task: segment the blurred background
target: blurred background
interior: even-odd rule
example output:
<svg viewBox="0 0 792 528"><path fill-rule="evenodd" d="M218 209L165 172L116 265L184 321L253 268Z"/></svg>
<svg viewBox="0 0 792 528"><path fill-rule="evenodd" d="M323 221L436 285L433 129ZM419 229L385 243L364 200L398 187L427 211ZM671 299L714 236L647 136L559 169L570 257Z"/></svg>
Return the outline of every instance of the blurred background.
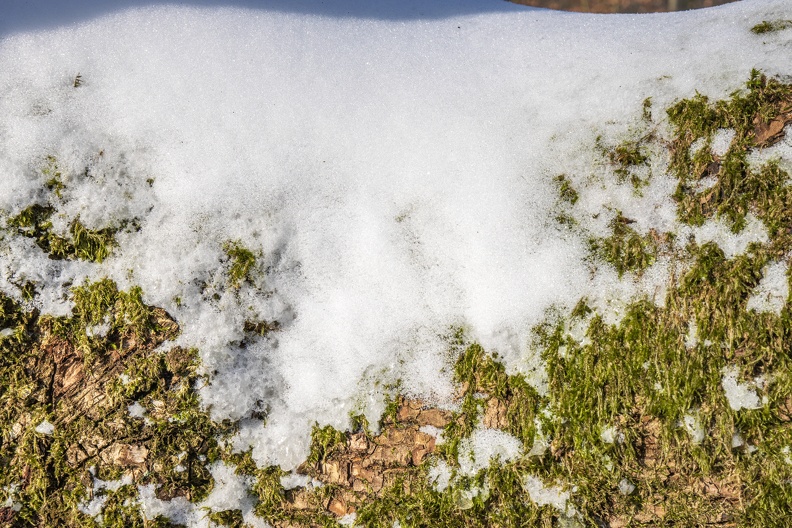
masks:
<svg viewBox="0 0 792 528"><path fill-rule="evenodd" d="M510 0L518 4L561 10L597 13L644 13L673 11L711 7L732 2L739 0Z"/></svg>

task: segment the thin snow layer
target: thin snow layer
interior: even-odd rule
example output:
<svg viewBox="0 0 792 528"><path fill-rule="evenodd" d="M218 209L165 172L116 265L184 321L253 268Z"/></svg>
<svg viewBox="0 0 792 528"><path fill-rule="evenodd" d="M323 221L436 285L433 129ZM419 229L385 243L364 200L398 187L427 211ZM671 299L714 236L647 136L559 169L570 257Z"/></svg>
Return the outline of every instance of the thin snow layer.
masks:
<svg viewBox="0 0 792 528"><path fill-rule="evenodd" d="M292 468L307 455L308 431L314 422L346 428L351 410L366 412L374 423L383 405L381 387L400 379L405 392L447 405L453 396L445 339L452 327L463 327L486 347L499 350L510 371L543 372L536 353L528 348L530 330L552 306L571 307L583 295L619 316L618 299L654 292L668 274L660 263L646 273L649 283L635 285L606 270L590 279L585 240L561 231L553 221L557 198L551 177L571 169L588 171L594 137L617 141L640 116L642 100L651 95L657 117L669 103L699 91L717 99L742 85L752 67L788 74L788 37L757 38L748 29L760 20L792 17L787 0L747 1L717 9L652 16L591 16L527 9L494 0L422 3L411 16L389 17L400 2L382 2L383 17L332 16L325 10L154 7L128 10L51 30L12 33L0 39L0 209L11 215L44 198L41 168L54 155L65 185L53 222L55 231L64 231L74 217L94 229L136 218L141 230L119 235L115 254L102 264L50 260L29 238L6 237L0 246L0 288L11 293L28 279L40 285L37 307L52 314L68 314L67 286L109 275L123 288L141 285L147 302L167 309L181 323L180 345L198 347L211 381L200 392L214 418L244 419L236 447L252 446L256 462ZM673 182L653 165L654 178L640 200L627 189L592 188L599 208L614 200L640 231L674 227ZM250 282L228 289L223 243L235 239L260 256ZM242 339L245 320L279 321L282 329L268 337ZM493 1L499 9L456 9ZM607 224L607 213L587 227L594 232ZM267 422L249 418L268 408ZM416 13L431 6L431 19Z"/></svg>

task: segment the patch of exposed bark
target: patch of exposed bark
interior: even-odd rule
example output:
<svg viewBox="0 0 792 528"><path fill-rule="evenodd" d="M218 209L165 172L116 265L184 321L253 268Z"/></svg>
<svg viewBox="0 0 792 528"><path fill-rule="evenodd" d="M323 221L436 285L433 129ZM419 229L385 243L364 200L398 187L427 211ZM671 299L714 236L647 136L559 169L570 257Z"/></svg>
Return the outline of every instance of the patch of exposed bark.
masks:
<svg viewBox="0 0 792 528"><path fill-rule="evenodd" d="M113 392L111 387L131 364L151 358L167 367L154 373L164 379L153 380L152 385L166 390L180 381L193 368L194 356L175 346L160 360L155 349L178 334L178 325L163 309L147 307L149 319L144 326L124 327L103 339L101 348L88 351L72 342L57 327L57 320L41 318L33 311L23 343L5 344L0 350L9 361L1 364L0 378L7 386L0 389L3 404L7 407L0 428L0 461L5 467L6 485L13 485L21 502L0 508L0 526L69 525L78 524L79 513L61 503L60 495L81 489L91 491L97 468L103 474L113 475L128 474L136 483L144 479L163 485L169 476L157 470L158 461L151 456L163 442L152 429L128 414L126 400ZM34 432L43 411L54 428L54 434ZM43 505L31 506L25 498L42 494ZM189 496L190 490L186 489L177 494Z"/></svg>
<svg viewBox="0 0 792 528"><path fill-rule="evenodd" d="M363 504L380 496L384 490L398 483L404 486L408 494L414 481L416 468L435 451L436 437L421 429L426 427L443 428L452 420L452 412L428 406L423 402L399 397L397 410L394 417L386 419L379 434L370 434L364 431L353 433L345 433L343 442L337 445L321 460L313 464L306 463L298 468L298 472L321 481L330 492L322 489L295 488L286 492L286 511L307 513L316 512L326 512L338 517L354 512ZM279 528L299 526L288 521L273 523Z"/></svg>

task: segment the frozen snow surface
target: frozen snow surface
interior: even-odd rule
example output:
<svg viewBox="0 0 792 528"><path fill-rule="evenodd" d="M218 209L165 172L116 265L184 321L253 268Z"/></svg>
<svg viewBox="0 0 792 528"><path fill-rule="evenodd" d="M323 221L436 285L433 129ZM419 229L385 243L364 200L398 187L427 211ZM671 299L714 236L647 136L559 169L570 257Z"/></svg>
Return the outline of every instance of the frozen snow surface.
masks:
<svg viewBox="0 0 792 528"><path fill-rule="evenodd" d="M634 219L637 231L676 229L672 180L654 160L652 182L639 199L628 186L606 186L594 177L608 171L596 162L595 137L618 143L640 119L643 99L651 96L656 121L670 103L699 91L717 99L740 87L753 67L772 75L789 73L790 32L757 37L748 30L759 21L792 17L788 0L751 0L703 11L643 16L597 16L528 9L497 0L405 2L320 1L235 3L196 2L191 6L141 6L142 2L86 2L79 12L53 4L63 21L32 14L47 2L12 0L0 28L0 210L10 215L42 199L42 168L53 156L65 183L53 229L65 230L71 218L95 229L137 218L141 230L122 234L114 254L102 264L51 260L28 239L5 239L0 246L0 289L19 296L15 284L34 281L42 290L35 302L45 313L64 314L71 309L65 295L69 285L108 276L124 288L141 285L147 302L167 309L181 324L180 344L197 347L212 381L200 393L215 418L243 419L237 448L252 446L256 462L293 468L304 459L312 423L346 428L350 411L366 412L374 424L382 411L383 387L400 379L404 392L449 406L453 395L445 337L456 326L504 358L510 371L533 373L541 390L543 369L529 343L530 329L554 306L570 308L582 295L619 317L619 303L637 295L661 296L669 271L660 261L639 280L604 269L592 276L586 263L586 240L563 232L551 218L558 199L551 179L562 172L593 180L579 210L592 212L591 233L602 229L617 208ZM238 241L259 256L250 280L237 289L225 287L225 242ZM719 243L730 256L767 235L755 218L739 237L717 223L706 224L691 235ZM281 330L241 345L245 320L279 321ZM242 485L218 466L219 490L245 502ZM759 405L728 373L723 379L727 395L737 390L741 407ZM149 488L140 489L148 512L168 514L177 505L159 503ZM562 506L564 493L531 486L539 500ZM730 139L727 130L718 134L712 148L722 150ZM511 444L500 442L502 456L514 456ZM250 416L269 408L267 424Z"/></svg>

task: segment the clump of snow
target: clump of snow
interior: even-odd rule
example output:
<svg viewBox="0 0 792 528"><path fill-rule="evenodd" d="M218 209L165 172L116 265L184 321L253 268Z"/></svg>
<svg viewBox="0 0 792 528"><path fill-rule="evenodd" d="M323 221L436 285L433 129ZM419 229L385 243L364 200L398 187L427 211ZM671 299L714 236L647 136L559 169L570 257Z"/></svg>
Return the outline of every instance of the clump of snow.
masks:
<svg viewBox="0 0 792 528"><path fill-rule="evenodd" d="M744 439L743 438L740 434L739 432L735 432L732 437L731 447L734 448L738 448L744 445L745 443Z"/></svg>
<svg viewBox="0 0 792 528"><path fill-rule="evenodd" d="M753 242L766 243L769 239L765 225L754 215L750 212L746 217L746 224L742 230L736 234L732 232L728 223L722 219L710 219L701 226L697 227L684 226L679 229L680 236L686 236L693 235L697 244L701 245L708 242L715 242L729 259L745 252L748 246Z"/></svg>
<svg viewBox="0 0 792 528"><path fill-rule="evenodd" d="M760 312L771 312L779 314L786 302L789 295L789 283L787 275L787 264L783 262L773 262L764 267L762 274L762 279L748 300L746 307Z"/></svg>
<svg viewBox="0 0 792 528"><path fill-rule="evenodd" d="M682 423L690 436L691 440L694 445L698 445L705 439L706 431L703 426L697 412L688 412L683 416Z"/></svg>
<svg viewBox="0 0 792 528"><path fill-rule="evenodd" d="M54 433L55 427L52 423L45 419L36 426L34 430L40 434L47 435L51 435Z"/></svg>
<svg viewBox="0 0 792 528"><path fill-rule="evenodd" d="M622 443L624 440L624 434L618 430L615 426L609 426L604 428L601 432L600 437L603 442L610 444L617 442Z"/></svg>
<svg viewBox="0 0 792 528"><path fill-rule="evenodd" d="M78 509L83 513L92 517L97 518L101 515L102 510L108 498L107 491L116 491L122 486L133 484L132 474L125 474L121 479L106 481L96 478L93 479L93 485L91 489L92 498L83 502L78 505Z"/></svg>
<svg viewBox="0 0 792 528"><path fill-rule="evenodd" d="M497 459L502 463L518 458L522 453L522 444L520 440L506 432L497 429L477 428L471 435L460 442L458 460L461 474L472 476L482 469L488 467L493 459Z"/></svg>
<svg viewBox="0 0 792 528"><path fill-rule="evenodd" d="M570 512L567 503L571 495L569 490L564 491L561 486L546 486L540 478L532 475L527 475L522 484L524 489L529 495L530 499L538 506L550 505L560 512Z"/></svg>
<svg viewBox="0 0 792 528"><path fill-rule="evenodd" d="M751 409L759 409L762 405L761 401L755 390L755 384L751 382L743 383L738 382L739 370L735 367L724 367L722 371L722 386L725 392L725 395L732 410Z"/></svg>
<svg viewBox="0 0 792 528"><path fill-rule="evenodd" d="M435 438L435 445L440 445L444 442L444 438L442 433L443 429L430 425L420 426L419 430L424 433L429 435Z"/></svg>
<svg viewBox="0 0 792 528"><path fill-rule="evenodd" d="M618 485L619 491L622 495L630 495L636 488L636 486L626 478L620 480Z"/></svg>
<svg viewBox="0 0 792 528"><path fill-rule="evenodd" d="M440 492L444 491L450 484L452 473L452 468L443 460L439 460L430 466L427 473L429 481L433 484L434 489Z"/></svg>
<svg viewBox="0 0 792 528"><path fill-rule="evenodd" d="M146 413L145 407L138 402L135 402L127 406L129 415L134 418L144 418Z"/></svg>
<svg viewBox="0 0 792 528"><path fill-rule="evenodd" d="M223 511L229 509L241 509L244 523L255 528L264 528L269 525L256 516L253 510L256 500L249 490L252 483L252 477L237 475L234 467L229 466L222 462L217 462L208 467L214 480L214 486L208 497L198 504L192 503L183 497L176 497L169 501L157 499L154 485L138 486L141 508L146 518L152 519L159 515L166 517L173 523L191 526L210 526L208 519L208 513L215 511Z"/></svg>
<svg viewBox="0 0 792 528"><path fill-rule="evenodd" d="M685 348L690 349L695 348L698 344L698 332L697 325L695 320L688 321L688 331L685 337Z"/></svg>
<svg viewBox="0 0 792 528"><path fill-rule="evenodd" d="M172 523L190 526L197 526L200 519L205 516L199 513L196 505L192 503L184 497L179 496L169 500L162 500L157 498L156 493L155 484L138 485L139 502L142 512L146 519L152 520L161 515L169 519Z"/></svg>
<svg viewBox="0 0 792 528"><path fill-rule="evenodd" d="M100 324L91 326L87 326L85 330L87 335L90 337L105 337L109 331L111 327L110 321L106 319Z"/></svg>
<svg viewBox="0 0 792 528"><path fill-rule="evenodd" d="M354 526L357 516L357 514L353 512L345 515L339 518L337 522L343 526Z"/></svg>
<svg viewBox="0 0 792 528"><path fill-rule="evenodd" d="M22 504L13 500L17 494L20 486L16 482L4 487L3 489L7 494L7 499L3 502L1 507L6 508L10 508L12 511L17 512L21 510Z"/></svg>

